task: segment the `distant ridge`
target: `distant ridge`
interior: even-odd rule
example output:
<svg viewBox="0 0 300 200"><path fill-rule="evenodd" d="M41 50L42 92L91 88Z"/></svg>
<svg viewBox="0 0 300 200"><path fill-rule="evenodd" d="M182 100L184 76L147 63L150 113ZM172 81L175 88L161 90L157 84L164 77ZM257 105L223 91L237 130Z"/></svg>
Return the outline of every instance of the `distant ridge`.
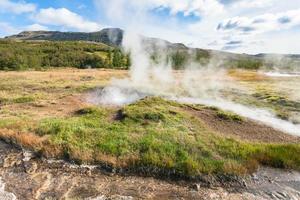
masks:
<svg viewBox="0 0 300 200"><path fill-rule="evenodd" d="M105 44L110 46L114 46L121 47L124 34L124 30L117 28L106 28L96 32L71 32L49 31L24 31L18 34L10 36L5 37L5 39L28 40L68 41L81 41L96 42ZM263 59L269 57L281 57L285 58L300 61L300 54L268 54L262 53L254 55L244 54L240 54L232 53L221 51L196 48L199 51L206 53L217 55L224 59L230 59L245 58L252 59L250 58ZM191 49L195 50L194 48L190 48L181 43L172 43L163 39L147 37L143 36L143 40L146 45L150 47L154 47L159 46L163 44L163 46L173 50L186 50Z"/></svg>
<svg viewBox="0 0 300 200"><path fill-rule="evenodd" d="M84 32L71 32L49 31L24 31L18 34L6 37L4 38L9 39L30 40L40 40L61 41L85 41L98 42L113 46L120 46L121 44L123 39L123 35L124 31L118 28L107 28L97 32L86 33Z"/></svg>
<svg viewBox="0 0 300 200"><path fill-rule="evenodd" d="M71 32L49 31L24 31L18 34L6 37L4 38L6 39L29 40L38 40L61 41L86 41L103 43L112 46L121 46L124 34L124 30L117 28L105 28L100 31L87 33L85 32ZM166 47L180 49L188 49L185 45L181 43L172 43L165 40L159 39L157 38L143 37L144 42L149 45L160 46L158 45L164 44Z"/></svg>

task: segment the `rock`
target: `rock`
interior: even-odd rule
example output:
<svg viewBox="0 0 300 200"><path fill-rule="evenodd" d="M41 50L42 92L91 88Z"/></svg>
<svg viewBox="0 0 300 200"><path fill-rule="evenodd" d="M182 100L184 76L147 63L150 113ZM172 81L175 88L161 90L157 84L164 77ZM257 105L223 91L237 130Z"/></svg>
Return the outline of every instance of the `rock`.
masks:
<svg viewBox="0 0 300 200"><path fill-rule="evenodd" d="M24 162L24 166L26 173L31 174L35 173L38 167L36 163L34 162Z"/></svg>
<svg viewBox="0 0 300 200"><path fill-rule="evenodd" d="M88 176L92 176L92 170L91 169L87 169L86 172L87 177Z"/></svg>
<svg viewBox="0 0 300 200"><path fill-rule="evenodd" d="M8 156L4 159L3 166L4 168L8 168L20 165L22 160L21 161L18 157L18 154L12 154Z"/></svg>
<svg viewBox="0 0 300 200"><path fill-rule="evenodd" d="M30 151L27 151L23 150L23 161L25 162L29 161L33 158L35 157L35 153Z"/></svg>
<svg viewBox="0 0 300 200"><path fill-rule="evenodd" d="M245 180L242 180L242 183L243 187L247 188L248 186Z"/></svg>
<svg viewBox="0 0 300 200"><path fill-rule="evenodd" d="M191 184L191 188L196 191L200 191L201 186L199 186L201 185L196 183L192 185Z"/></svg>
<svg viewBox="0 0 300 200"><path fill-rule="evenodd" d="M254 174L251 176L253 181L259 181L259 179L257 175L255 174Z"/></svg>
<svg viewBox="0 0 300 200"><path fill-rule="evenodd" d="M273 183L274 181L270 179L268 179L269 183Z"/></svg>
<svg viewBox="0 0 300 200"><path fill-rule="evenodd" d="M284 192L282 192L278 191L277 194L285 198L288 198L288 195Z"/></svg>

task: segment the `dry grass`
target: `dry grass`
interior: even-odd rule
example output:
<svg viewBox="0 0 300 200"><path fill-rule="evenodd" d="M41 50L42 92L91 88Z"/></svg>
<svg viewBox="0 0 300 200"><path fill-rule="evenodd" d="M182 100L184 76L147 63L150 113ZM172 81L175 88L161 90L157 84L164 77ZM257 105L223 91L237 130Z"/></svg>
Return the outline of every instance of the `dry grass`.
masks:
<svg viewBox="0 0 300 200"><path fill-rule="evenodd" d="M257 71L255 70L249 70L235 69L231 69L233 70L229 70L228 73L229 77L231 77L236 80L241 81L259 81L268 79L268 77L262 74L257 73Z"/></svg>
<svg viewBox="0 0 300 200"><path fill-rule="evenodd" d="M0 129L0 135L1 139L11 142L15 144L22 144L23 147L33 149L38 149L42 147L44 142L47 140L47 137L40 137L32 133L28 133L18 132L8 129Z"/></svg>
<svg viewBox="0 0 300 200"><path fill-rule="evenodd" d="M52 69L48 71L3 72L0 72L0 118L4 119L21 116L26 116L36 120L46 117L55 116L63 116L67 115L73 111L86 105L84 97L82 97L82 93L90 89L106 85L112 77L127 77L127 71L119 70L95 70L97 69L85 70L75 69ZM32 98L23 98L29 96Z"/></svg>

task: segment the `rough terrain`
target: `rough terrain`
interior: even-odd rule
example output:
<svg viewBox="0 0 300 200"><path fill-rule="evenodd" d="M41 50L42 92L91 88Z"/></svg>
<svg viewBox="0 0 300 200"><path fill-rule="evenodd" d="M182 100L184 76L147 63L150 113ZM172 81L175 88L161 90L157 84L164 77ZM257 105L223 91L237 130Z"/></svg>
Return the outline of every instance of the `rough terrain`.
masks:
<svg viewBox="0 0 300 200"><path fill-rule="evenodd" d="M93 166L80 166L60 161L49 161L32 158L30 152L26 152L17 149L5 143L0 142L0 150L1 154L0 159L0 172L2 180L5 184L5 193L1 190L0 198L12 199L13 195L7 195L12 192L17 199L111 199L203 199L207 200L220 199L230 200L277 199L294 199L296 200L300 198L300 174L296 172L277 170L266 168L260 169L257 173L247 177L243 181L244 187L240 188L227 188L215 187L214 185L206 186L202 183L175 182L144 177L127 176L123 176L103 171Z"/></svg>

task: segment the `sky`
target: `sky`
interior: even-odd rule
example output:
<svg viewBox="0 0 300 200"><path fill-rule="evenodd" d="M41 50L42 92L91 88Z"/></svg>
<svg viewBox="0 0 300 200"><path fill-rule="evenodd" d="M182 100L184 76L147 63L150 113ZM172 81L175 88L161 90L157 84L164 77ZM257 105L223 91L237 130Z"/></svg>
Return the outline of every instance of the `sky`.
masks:
<svg viewBox="0 0 300 200"><path fill-rule="evenodd" d="M300 54L300 0L178 0L0 0L0 37L16 34L25 30L29 31L46 30L94 32L109 27L117 27L142 34L146 36L160 38L175 42L180 42L192 47L220 50L233 52L254 54L261 53L289 53Z"/></svg>

